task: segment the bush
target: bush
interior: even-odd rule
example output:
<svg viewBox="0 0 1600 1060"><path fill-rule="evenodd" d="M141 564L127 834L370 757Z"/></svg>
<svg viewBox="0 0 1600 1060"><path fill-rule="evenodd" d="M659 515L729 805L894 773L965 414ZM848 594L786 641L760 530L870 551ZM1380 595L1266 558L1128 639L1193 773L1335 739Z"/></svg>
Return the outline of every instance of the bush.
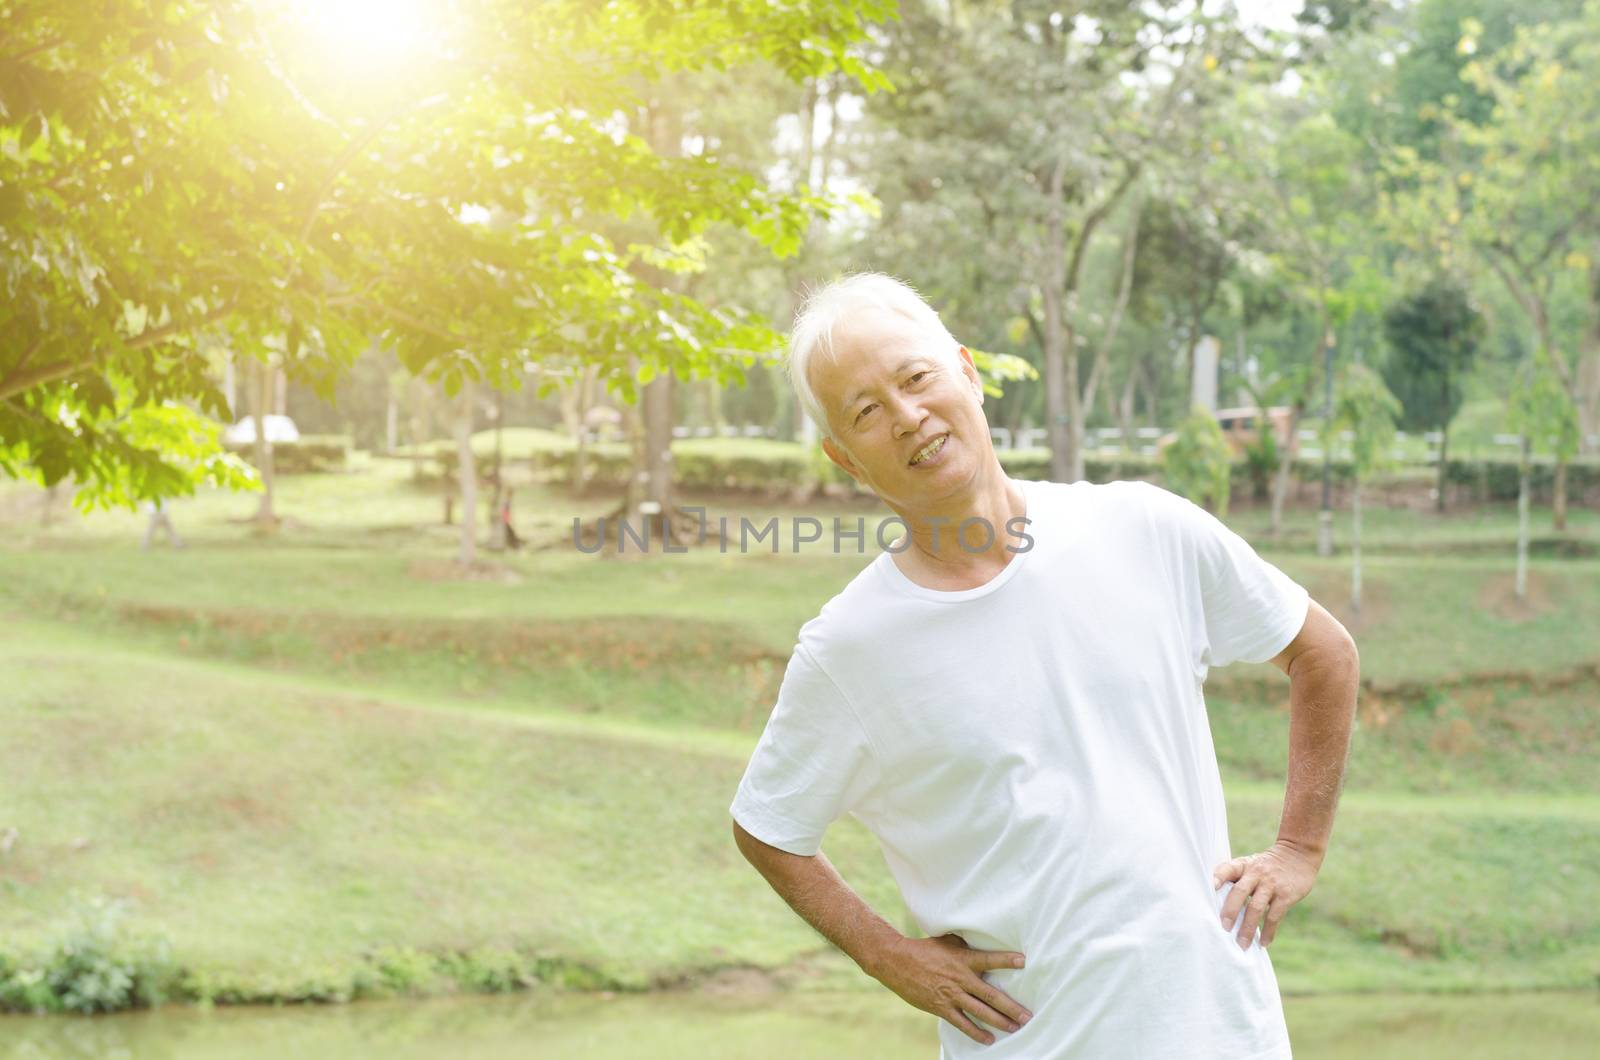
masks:
<svg viewBox="0 0 1600 1060"><path fill-rule="evenodd" d="M1226 441L1214 415L1198 406L1179 426L1176 439L1162 452L1162 464L1171 489L1197 503L1207 503L1219 517L1226 515L1234 467Z"/></svg>
<svg viewBox="0 0 1600 1060"><path fill-rule="evenodd" d="M1468 489L1475 501L1516 501L1519 490L1519 462L1515 459L1497 458L1489 460L1448 460L1445 472L1446 485ZM1571 462L1567 470L1567 486L1569 501L1575 504L1587 503L1585 499L1594 496L1600 497L1600 462ZM1535 457L1530 464L1530 491L1545 504L1553 493L1556 464L1551 457Z"/></svg>
<svg viewBox="0 0 1600 1060"><path fill-rule="evenodd" d="M297 442L275 442L271 445L274 474L292 474L342 471L346 468L352 446L350 437L346 435L302 435ZM253 443L228 447L247 461L253 461L254 453Z"/></svg>
<svg viewBox="0 0 1600 1060"><path fill-rule="evenodd" d="M379 952L373 959L380 985L379 994L428 994L436 977L436 960L429 955L413 949L389 947Z"/></svg>
<svg viewBox="0 0 1600 1060"><path fill-rule="evenodd" d="M1269 497L1272 478L1279 466L1281 458L1274 430L1260 431L1257 438L1245 443L1243 450L1244 464L1251 496L1258 500Z"/></svg>
<svg viewBox="0 0 1600 1060"><path fill-rule="evenodd" d="M866 493L817 446L760 438L677 439L673 447L674 480L679 487L693 490L750 492L777 497L813 482L837 490ZM549 432L507 431L504 459L507 467L520 466L546 482L571 484L576 448ZM1517 467L1515 459L1450 459L1446 482L1471 491L1475 500L1514 501L1517 493ZM1154 480L1181 493L1156 458L1132 452L1119 456L1092 456L1085 459L1085 476L1094 483L1131 478ZM1277 473L1278 447L1270 441L1229 465L1229 491L1259 497L1264 486L1268 493ZM590 484L618 490L626 486L632 463L629 447L613 441L588 445L585 456ZM997 451L1002 467L1013 477L1040 480L1050 477L1050 452L1044 448ZM1600 495L1600 465L1590 462L1569 465L1569 492L1574 504ZM1435 471L1431 465L1413 464L1369 477L1371 486L1415 484L1420 490L1432 487ZM438 442L422 449L430 477L454 476L456 462L454 442ZM1315 484L1322 478L1322 460L1294 459L1290 473L1298 484ZM1553 478L1553 464L1546 459L1533 465L1533 486L1537 496L1548 498ZM1351 463L1336 459L1329 464L1333 486L1346 489L1354 481ZM474 437L481 477L486 485L490 466L483 458L483 435Z"/></svg>
<svg viewBox="0 0 1600 1060"><path fill-rule="evenodd" d="M42 959L31 963L0 957L0 1011L65 1012L87 1014L153 1006L162 1002L178 976L169 959L166 942L124 939L121 929L123 911L121 904L97 898L79 912Z"/></svg>

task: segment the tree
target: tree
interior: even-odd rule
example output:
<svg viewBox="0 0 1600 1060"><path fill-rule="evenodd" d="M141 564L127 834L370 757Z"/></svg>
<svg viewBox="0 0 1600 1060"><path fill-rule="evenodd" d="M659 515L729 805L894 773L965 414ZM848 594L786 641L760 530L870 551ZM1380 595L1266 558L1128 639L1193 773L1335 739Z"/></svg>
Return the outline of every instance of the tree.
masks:
<svg viewBox="0 0 1600 1060"><path fill-rule="evenodd" d="M456 397L457 411L454 439L456 456L455 467L461 505L461 525L458 547L458 564L469 569L476 563L478 474L476 459L472 444L475 414L476 384L472 379L465 379Z"/></svg>
<svg viewBox="0 0 1600 1060"><path fill-rule="evenodd" d="M1583 89L1600 76L1600 3L1589 2L1578 19L1520 28L1509 46L1464 65L1463 82L1493 102L1487 119L1478 123L1448 112L1440 115L1444 133L1437 162L1401 146L1392 165L1403 205L1394 211L1446 256L1466 250L1491 270L1527 316L1535 340L1577 411L1580 451L1587 451L1600 440L1600 252L1600 172L1592 162L1600 153L1600 115ZM1466 53L1476 53L1482 25L1466 20L1459 46ZM1564 304L1579 305L1579 320L1564 328L1558 309Z"/></svg>
<svg viewBox="0 0 1600 1060"><path fill-rule="evenodd" d="M1442 512L1445 506L1449 424L1462 404L1462 383L1471 370L1486 328L1482 314L1473 306L1465 288L1455 278L1438 274L1420 289L1392 304L1384 315L1384 333L1391 352L1382 369L1383 380L1402 405L1402 426L1408 430L1439 429L1441 436L1437 489L1437 509Z"/></svg>
<svg viewBox="0 0 1600 1060"><path fill-rule="evenodd" d="M775 253L792 253L810 212L829 208L817 197L774 193L758 175L721 164L710 154L664 159L638 136L621 134L608 116L632 103L639 83L674 70L732 66L764 58L795 79L836 70L872 89L884 82L849 50L865 36L863 21L893 14L884 0L807 0L779 7L754 0L614 0L601 12L581 0L554 0L535 9L511 0L444 8L388 66L357 64L316 34L320 7L122 0L19 0L0 32L0 266L9 294L0 311L0 469L48 484L75 477L82 503L132 503L137 497L190 491L199 481L241 482L242 468L206 446L201 416L230 413L207 372L203 332L258 360L273 341L290 376L327 395L353 359L376 338L453 397L468 379L515 390L531 365L568 359L594 365L607 388L634 401L640 371L733 380L777 337L735 305L712 307L640 280L629 268L645 250L618 246L605 235L608 218L648 216L670 247L721 221L744 229Z"/></svg>
<svg viewBox="0 0 1600 1060"><path fill-rule="evenodd" d="M1091 3L1070 10L1029 0L1003 5L973 2L911 5L890 35L884 65L898 89L868 109L872 164L861 167L885 214L868 251L874 259L905 263L934 282L921 285L956 314L995 329L992 345L1031 335L1044 376L1045 415L1054 477L1066 481L1082 478L1084 433L1095 389L1108 378L1097 351L1093 365L1083 355L1115 338L1120 268L1112 263L1102 302L1087 277L1097 238L1124 217L1122 236L1107 253L1118 264L1136 237L1127 203L1145 174L1163 157L1194 157L1189 138L1205 128L1208 109L1251 56L1230 12L1211 17L1188 5ZM1025 330L1015 339L1001 330L1016 318Z"/></svg>
<svg viewBox="0 0 1600 1060"><path fill-rule="evenodd" d="M1289 438L1294 438L1321 382L1326 388L1338 334L1359 315L1373 312L1381 302L1386 279L1378 266L1379 242L1369 223L1373 174L1364 167L1361 143L1316 106L1322 86L1309 83L1301 100L1288 104L1263 91L1241 91L1230 120L1217 127L1220 152L1235 161L1237 178L1256 207L1257 220L1275 284L1308 310L1313 321L1313 348L1296 360L1279 365L1283 375L1299 384L1290 399ZM1271 533L1280 533L1294 450L1284 446L1273 492ZM1318 544L1319 555L1331 552L1331 512L1326 474Z"/></svg>
<svg viewBox="0 0 1600 1060"><path fill-rule="evenodd" d="M1161 458L1164 473L1170 486L1194 502L1207 504L1219 518L1226 517L1231 481L1231 453L1215 416L1203 407L1195 406L1190 415L1179 425L1176 438L1162 451Z"/></svg>
<svg viewBox="0 0 1600 1060"><path fill-rule="evenodd" d="M1189 161L1182 174L1173 173L1156 183L1146 208L1134 279L1135 296L1143 316L1163 315L1183 351L1181 383L1186 399L1193 384L1196 349L1206 331L1206 319L1224 294L1224 286L1244 247L1255 240L1253 212L1237 197L1242 188L1225 166L1213 163L1214 153L1206 149L1197 162Z"/></svg>
<svg viewBox="0 0 1600 1060"><path fill-rule="evenodd" d="M1361 499L1363 483L1372 472L1392 464L1391 451L1396 435L1396 418L1403 412L1400 402L1390 391L1379 374L1362 363L1349 363L1344 366L1339 379L1331 434L1346 430L1352 435L1350 448L1353 474L1351 497L1352 515L1352 607L1359 612L1362 603L1361 518Z"/></svg>
<svg viewBox="0 0 1600 1060"><path fill-rule="evenodd" d="M1581 12L1585 0L1412 0L1404 4L1371 4L1358 32L1327 52L1327 58L1337 66L1337 96L1330 102L1341 125L1364 139L1378 156L1400 144L1435 162L1449 136L1447 125L1456 120L1478 125L1490 120L1495 100L1462 78L1463 69L1483 56L1492 55L1511 43L1519 27L1571 20ZM1469 41L1463 42L1463 25L1473 27Z"/></svg>
<svg viewBox="0 0 1600 1060"><path fill-rule="evenodd" d="M1553 490L1553 527L1557 532L1566 530L1566 492L1564 478L1568 464L1579 448L1577 417L1569 394L1561 384L1548 353L1540 348L1519 367L1513 386L1506 419L1509 428L1523 437L1520 494L1527 493L1530 455L1536 450L1550 453L1554 457L1556 481ZM1519 499L1519 507L1525 509L1526 499Z"/></svg>

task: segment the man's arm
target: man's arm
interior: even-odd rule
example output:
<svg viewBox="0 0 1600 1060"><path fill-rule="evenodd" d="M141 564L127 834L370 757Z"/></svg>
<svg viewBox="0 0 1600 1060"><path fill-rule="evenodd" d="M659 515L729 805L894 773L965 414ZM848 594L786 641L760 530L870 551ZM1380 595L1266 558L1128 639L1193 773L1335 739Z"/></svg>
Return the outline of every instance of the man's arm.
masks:
<svg viewBox="0 0 1600 1060"><path fill-rule="evenodd" d="M735 821L733 825L735 840L741 852L793 910L852 959L871 976L904 935L887 922L853 891L821 852L809 857L794 854L760 841Z"/></svg>
<svg viewBox="0 0 1600 1060"><path fill-rule="evenodd" d="M1355 643L1343 626L1316 601L1310 600L1307 619L1300 633L1272 662L1290 677L1291 711L1288 784L1278 838L1314 858L1319 869L1326 852L1343 781L1354 718L1359 680L1359 655Z"/></svg>
<svg viewBox="0 0 1600 1060"><path fill-rule="evenodd" d="M1214 885L1235 881L1221 912L1223 927L1239 928L1240 946L1247 948L1258 926L1262 926L1262 946L1270 945L1286 912L1310 891L1327 851L1345 769L1359 683L1359 656L1354 641L1342 625L1315 600L1309 600L1306 621L1297 637L1272 661L1290 677L1291 714L1287 787L1277 842L1269 851L1225 862L1214 870ZM1242 907L1246 907L1242 925L1234 922Z"/></svg>
<svg viewBox="0 0 1600 1060"><path fill-rule="evenodd" d="M1022 953L972 950L955 934L933 939L910 939L893 927L852 890L820 851L814 856L797 855L762 842L734 821L734 838L741 852L794 911L871 975L915 1007L942 1017L979 1042L990 1045L994 1037L972 1022L967 1013L1012 1033L1032 1016L1021 1005L980 977L983 970L1022 967Z"/></svg>

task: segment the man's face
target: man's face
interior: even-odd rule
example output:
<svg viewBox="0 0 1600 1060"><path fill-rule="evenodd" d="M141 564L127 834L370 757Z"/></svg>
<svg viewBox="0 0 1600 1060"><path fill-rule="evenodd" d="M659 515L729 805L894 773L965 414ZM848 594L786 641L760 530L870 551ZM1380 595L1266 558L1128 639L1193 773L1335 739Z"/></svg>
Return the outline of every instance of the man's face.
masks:
<svg viewBox="0 0 1600 1060"><path fill-rule="evenodd" d="M810 368L810 383L827 416L835 438L823 440L824 451L841 467L887 502L901 502L913 506L959 492L971 483L985 463L994 459L987 421L982 412L982 386L968 350L943 350L943 339L930 335L900 313L862 309L836 324L833 335L835 361L817 358Z"/></svg>

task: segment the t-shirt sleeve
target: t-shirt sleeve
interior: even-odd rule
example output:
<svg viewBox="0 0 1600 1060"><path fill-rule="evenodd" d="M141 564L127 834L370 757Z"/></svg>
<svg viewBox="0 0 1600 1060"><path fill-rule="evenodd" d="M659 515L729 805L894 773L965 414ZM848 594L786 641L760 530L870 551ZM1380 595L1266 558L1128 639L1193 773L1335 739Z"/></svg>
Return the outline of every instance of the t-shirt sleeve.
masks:
<svg viewBox="0 0 1600 1060"><path fill-rule="evenodd" d="M775 706L736 791L729 813L747 832L770 845L806 857L817 853L827 826L859 805L877 781L879 767L867 736L849 702L805 647L797 645L786 669Z"/></svg>
<svg viewBox="0 0 1600 1060"><path fill-rule="evenodd" d="M1158 510L1180 537L1181 572L1198 588L1201 661L1206 667L1223 667L1237 661L1257 663L1269 661L1288 646L1304 625L1309 606L1309 592L1273 564L1261 558L1249 543L1200 505L1161 487L1150 485Z"/></svg>

